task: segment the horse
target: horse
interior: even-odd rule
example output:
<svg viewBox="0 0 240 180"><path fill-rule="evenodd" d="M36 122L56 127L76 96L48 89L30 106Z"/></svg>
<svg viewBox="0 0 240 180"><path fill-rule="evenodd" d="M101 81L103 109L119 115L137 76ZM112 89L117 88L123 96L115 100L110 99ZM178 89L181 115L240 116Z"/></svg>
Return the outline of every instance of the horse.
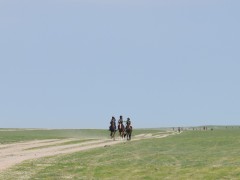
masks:
<svg viewBox="0 0 240 180"><path fill-rule="evenodd" d="M115 140L115 135L116 129L114 121L111 121L109 129L111 131L110 134L111 139Z"/></svg>
<svg viewBox="0 0 240 180"><path fill-rule="evenodd" d="M127 124L126 127L126 132L127 140L131 140L132 128L133 127L129 124Z"/></svg>
<svg viewBox="0 0 240 180"><path fill-rule="evenodd" d="M124 135L125 129L123 123L119 123L118 126L119 136L123 139L124 139Z"/></svg>

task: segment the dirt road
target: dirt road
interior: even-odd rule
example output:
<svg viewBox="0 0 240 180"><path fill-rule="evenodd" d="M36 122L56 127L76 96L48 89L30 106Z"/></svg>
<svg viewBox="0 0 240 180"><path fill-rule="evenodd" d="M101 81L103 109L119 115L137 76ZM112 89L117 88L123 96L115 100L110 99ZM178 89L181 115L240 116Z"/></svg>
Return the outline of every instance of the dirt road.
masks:
<svg viewBox="0 0 240 180"><path fill-rule="evenodd" d="M104 139L96 140L90 139L86 141L82 141L78 139L65 139L61 140L57 139L45 140L37 140L33 141L16 143L4 145L0 145L0 172L1 172L13 166L26 160L35 159L43 157L51 156L76 152L101 147L114 145L120 143L125 143L127 140L122 140L118 139L118 138L114 141L110 139ZM161 138L166 137L174 133L168 133L154 136L151 134L144 134L138 135L133 137L133 141L149 138ZM70 143L78 141L78 143Z"/></svg>

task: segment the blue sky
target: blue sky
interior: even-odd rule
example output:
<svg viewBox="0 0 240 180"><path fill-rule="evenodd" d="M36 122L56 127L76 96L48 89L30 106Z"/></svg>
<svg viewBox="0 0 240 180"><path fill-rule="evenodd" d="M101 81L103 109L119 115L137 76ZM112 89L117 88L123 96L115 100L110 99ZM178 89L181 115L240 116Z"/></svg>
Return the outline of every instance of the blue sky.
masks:
<svg viewBox="0 0 240 180"><path fill-rule="evenodd" d="M180 0L165 1L161 0L131 0L105 0L101 1L93 0L48 0L34 1L0 0L0 127L11 128L107 128L112 115L118 119L121 114L125 120L130 117L135 128L153 127L213 125L233 125L240 124L240 86L239 82L240 72L240 26L239 22L240 14L239 7L240 1L234 0L204 0L200 1Z"/></svg>

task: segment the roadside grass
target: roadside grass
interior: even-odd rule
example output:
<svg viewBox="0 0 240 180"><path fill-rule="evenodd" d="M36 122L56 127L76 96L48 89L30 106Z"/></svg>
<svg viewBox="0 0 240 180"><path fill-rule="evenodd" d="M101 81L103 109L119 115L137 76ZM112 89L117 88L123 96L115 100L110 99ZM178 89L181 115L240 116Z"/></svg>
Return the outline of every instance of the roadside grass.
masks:
<svg viewBox="0 0 240 180"><path fill-rule="evenodd" d="M43 130L37 130L39 129L33 130L27 130L23 129L23 130L0 131L0 143L2 144L6 144L10 143L27 141L36 140L55 139L75 138L83 139L86 138L91 138L100 139L98 138L104 139L109 137L106 134L106 130L96 129L63 129Z"/></svg>
<svg viewBox="0 0 240 180"><path fill-rule="evenodd" d="M23 141L37 140L50 139L60 139L76 137L77 138L84 138L89 137L87 138L101 137L105 135L103 130L86 130L88 129L80 130L73 130L75 129L67 130L68 129L60 130L57 129L53 130L26 130L22 129L24 130L8 131L0 131L0 143L3 144L16 142Z"/></svg>
<svg viewBox="0 0 240 180"><path fill-rule="evenodd" d="M0 175L0 179L14 179L14 177L20 177L17 179L184 179L240 179L240 129L222 129L211 131L187 131L177 135L159 139L146 139L138 141L132 141L108 147L104 147L70 154L66 155L62 155L34 160L26 161L7 170Z"/></svg>

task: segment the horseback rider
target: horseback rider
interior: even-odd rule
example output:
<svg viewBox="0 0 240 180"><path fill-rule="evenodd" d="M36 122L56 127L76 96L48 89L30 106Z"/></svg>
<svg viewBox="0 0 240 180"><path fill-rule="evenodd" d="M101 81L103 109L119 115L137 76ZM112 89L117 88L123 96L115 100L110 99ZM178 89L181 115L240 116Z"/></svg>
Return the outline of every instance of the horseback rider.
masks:
<svg viewBox="0 0 240 180"><path fill-rule="evenodd" d="M121 115L119 121L118 119L118 124L123 124L123 119Z"/></svg>
<svg viewBox="0 0 240 180"><path fill-rule="evenodd" d="M130 118L127 118L126 125L126 132L127 140L131 140L132 128Z"/></svg>
<svg viewBox="0 0 240 180"><path fill-rule="evenodd" d="M109 130L110 130L112 123L114 126L115 131L116 129L116 120L114 116L112 116L112 118L110 122L110 125Z"/></svg>
<svg viewBox="0 0 240 180"><path fill-rule="evenodd" d="M124 136L125 128L123 124L123 118L121 115L118 121L118 127L119 135L123 140Z"/></svg>
<svg viewBox="0 0 240 180"><path fill-rule="evenodd" d="M130 118L127 118L126 124L130 126L131 126L131 123Z"/></svg>

